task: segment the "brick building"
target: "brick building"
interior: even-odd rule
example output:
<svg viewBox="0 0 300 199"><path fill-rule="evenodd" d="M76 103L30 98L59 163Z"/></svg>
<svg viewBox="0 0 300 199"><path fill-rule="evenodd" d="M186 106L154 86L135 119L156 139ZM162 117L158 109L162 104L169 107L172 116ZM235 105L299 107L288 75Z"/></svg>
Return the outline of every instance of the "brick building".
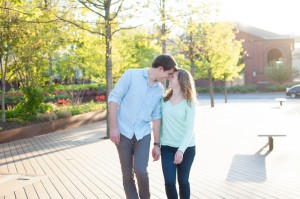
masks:
<svg viewBox="0 0 300 199"><path fill-rule="evenodd" d="M245 57L244 61L245 65L244 74L244 83L247 85L253 84L252 85L268 84L269 83L265 75L265 68L271 61L282 62L285 64L292 66L292 54L294 47L294 37L287 35L281 35L254 27L237 24L236 28L240 31L237 35L237 39L241 39L244 40L243 47L246 52L249 55Z"/></svg>

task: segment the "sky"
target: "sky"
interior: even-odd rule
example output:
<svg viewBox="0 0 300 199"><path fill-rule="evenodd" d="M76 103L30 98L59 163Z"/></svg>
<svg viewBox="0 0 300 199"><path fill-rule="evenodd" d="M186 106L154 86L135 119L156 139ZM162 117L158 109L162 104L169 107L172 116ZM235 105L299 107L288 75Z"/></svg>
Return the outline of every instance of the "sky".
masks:
<svg viewBox="0 0 300 199"><path fill-rule="evenodd" d="M280 34L289 35L300 35L300 10L298 4L298 0L210 0L213 2L218 2L220 5L220 19L226 21L239 22L260 28Z"/></svg>

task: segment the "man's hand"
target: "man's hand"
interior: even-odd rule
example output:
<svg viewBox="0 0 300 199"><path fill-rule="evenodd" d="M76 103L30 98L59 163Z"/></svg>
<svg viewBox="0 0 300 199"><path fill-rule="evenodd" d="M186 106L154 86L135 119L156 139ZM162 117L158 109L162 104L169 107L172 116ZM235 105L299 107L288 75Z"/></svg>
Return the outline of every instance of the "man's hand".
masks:
<svg viewBox="0 0 300 199"><path fill-rule="evenodd" d="M174 164L180 164L182 162L183 158L183 152L179 151L178 149L174 157Z"/></svg>
<svg viewBox="0 0 300 199"><path fill-rule="evenodd" d="M154 161L156 161L160 159L161 151L159 146L155 145L154 144L152 151L153 162Z"/></svg>
<svg viewBox="0 0 300 199"><path fill-rule="evenodd" d="M120 133L118 128L112 128L114 129L110 129L110 140L115 144L119 144L120 140Z"/></svg>

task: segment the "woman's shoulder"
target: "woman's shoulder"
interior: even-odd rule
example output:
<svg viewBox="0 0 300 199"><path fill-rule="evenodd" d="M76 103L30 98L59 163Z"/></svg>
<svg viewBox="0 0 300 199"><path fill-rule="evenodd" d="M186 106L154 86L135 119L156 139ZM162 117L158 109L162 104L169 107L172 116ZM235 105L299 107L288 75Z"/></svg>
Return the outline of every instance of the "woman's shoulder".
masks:
<svg viewBox="0 0 300 199"><path fill-rule="evenodd" d="M195 109L196 106L196 102L195 101L191 101L186 99L184 99L185 101L185 105L187 108L188 109Z"/></svg>

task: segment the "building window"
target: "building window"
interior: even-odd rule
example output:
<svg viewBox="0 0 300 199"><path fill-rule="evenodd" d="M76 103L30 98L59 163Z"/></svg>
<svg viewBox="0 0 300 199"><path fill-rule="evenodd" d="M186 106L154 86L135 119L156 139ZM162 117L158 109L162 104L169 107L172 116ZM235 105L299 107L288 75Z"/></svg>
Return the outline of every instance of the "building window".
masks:
<svg viewBox="0 0 300 199"><path fill-rule="evenodd" d="M269 65L271 62L275 62L277 64L282 64L283 62L283 57L281 52L277 49L272 49L268 52L267 59Z"/></svg>

